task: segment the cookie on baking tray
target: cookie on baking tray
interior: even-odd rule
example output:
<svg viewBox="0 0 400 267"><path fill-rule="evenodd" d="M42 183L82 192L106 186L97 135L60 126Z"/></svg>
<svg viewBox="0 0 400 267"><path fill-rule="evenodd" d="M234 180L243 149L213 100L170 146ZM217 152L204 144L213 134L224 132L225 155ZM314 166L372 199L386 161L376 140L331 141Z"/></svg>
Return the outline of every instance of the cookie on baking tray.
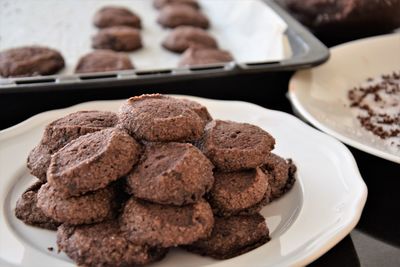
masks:
<svg viewBox="0 0 400 267"><path fill-rule="evenodd" d="M94 19L94 25L100 28L104 28L116 26L127 26L139 29L141 28L141 20L139 16L127 8L115 6L105 6L96 12Z"/></svg>
<svg viewBox="0 0 400 267"><path fill-rule="evenodd" d="M36 46L26 46L8 49L0 52L0 76L7 77L20 77L27 76L48 75L55 74L59 71L64 68L65 64L63 57L57 50L47 47L34 45Z"/></svg>
<svg viewBox="0 0 400 267"><path fill-rule="evenodd" d="M137 29L125 26L115 26L103 29L102 29L95 35L92 38L92 47L96 49L107 49L115 51L122 51L129 52L137 50L142 47L142 43L140 31Z"/></svg>

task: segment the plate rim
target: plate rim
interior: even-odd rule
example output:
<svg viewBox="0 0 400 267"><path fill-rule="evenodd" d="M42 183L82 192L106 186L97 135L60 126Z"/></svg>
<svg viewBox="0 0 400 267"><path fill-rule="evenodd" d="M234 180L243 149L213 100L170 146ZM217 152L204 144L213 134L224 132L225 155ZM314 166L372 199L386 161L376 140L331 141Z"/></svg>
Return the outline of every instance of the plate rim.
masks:
<svg viewBox="0 0 400 267"><path fill-rule="evenodd" d="M256 108L264 112L270 112L279 114L286 117L291 120L296 121L301 127L305 127L308 131L312 131L316 134L321 136L337 147L338 152L346 156L346 170L352 174L352 178L359 184L358 190L352 193L353 200L350 202L351 206L346 214L339 224L336 221L336 230L332 232L324 233L327 237L323 238L321 243L321 237L317 238L318 245L299 256L294 258L294 263L288 256L289 261L285 263L297 266L301 266L309 263L315 260L324 254L344 238L357 224L361 216L367 197L367 187L361 176L355 160L348 148L336 139L316 129L311 127L299 119L292 115L281 111L271 110L250 102L240 101L219 100L183 95L170 95L177 97L185 97L194 100L199 100L215 102L220 102L234 104L245 104L252 108ZM47 120L49 116L56 116L57 112L63 114L83 106L92 105L112 103L117 103L123 101L123 100L107 100L84 102L69 107L47 111L31 117L24 121L6 129L0 131L0 142L5 139L10 138L16 133L20 132L24 132L30 128L34 127L42 121ZM2 259L0 259L1 264Z"/></svg>
<svg viewBox="0 0 400 267"><path fill-rule="evenodd" d="M352 138L346 136L331 128L326 126L311 114L302 104L296 93L300 89L295 88L297 83L296 79L300 76L311 73L314 70L319 67L317 66L316 68L312 68L305 70L296 71L290 79L289 84L288 97L291 103L293 108L305 119L314 126L324 132L334 137L340 141L355 148L370 154L396 163L400 163L400 157L384 151L375 148L365 144ZM331 58L335 57L335 51L346 48L350 45L350 46L371 41L385 39L387 38L400 37L400 33L391 33L393 34L388 34L364 38L348 42L331 47ZM324 64L322 66L329 64L329 60Z"/></svg>

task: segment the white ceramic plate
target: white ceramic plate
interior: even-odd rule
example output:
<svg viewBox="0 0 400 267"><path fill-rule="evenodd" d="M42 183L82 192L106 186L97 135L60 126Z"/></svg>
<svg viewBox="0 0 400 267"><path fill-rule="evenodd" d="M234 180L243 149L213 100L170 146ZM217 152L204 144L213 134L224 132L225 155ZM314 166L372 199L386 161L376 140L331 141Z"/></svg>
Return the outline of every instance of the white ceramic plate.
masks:
<svg viewBox="0 0 400 267"><path fill-rule="evenodd" d="M252 104L243 102L209 100L190 97L206 106L215 118L232 120L251 123L260 126L269 132L276 138L277 144L275 152L287 158L292 158L298 167L298 179L293 189L281 199L264 208L262 212L270 229L272 241L244 255L223 261L218 261L196 255L177 249L172 250L165 259L153 266L298 266L307 264L323 254L337 243L353 229L359 219L366 200L367 189L360 175L354 159L346 147L336 140L310 127L293 116L280 112L268 110ZM74 266L64 253L56 253L55 233L28 226L16 219L13 212L17 198L34 179L28 172L25 166L28 153L40 139L45 125L55 119L77 110L107 110L116 111L122 101L102 101L85 103L65 109L51 111L37 115L20 124L0 132L0 168L1 172L0 191L1 214L0 219L0 265L13 266ZM53 252L47 250L48 246L55 248Z"/></svg>
<svg viewBox="0 0 400 267"><path fill-rule="evenodd" d="M320 66L308 70L298 71L292 78L289 85L289 97L295 110L304 118L316 127L349 145L379 157L400 163L400 149L391 146L376 136L362 128L349 107L347 96L348 90L360 84L370 77L374 77L400 70L400 33L392 34L355 41L340 45L331 49L331 57L328 62Z"/></svg>

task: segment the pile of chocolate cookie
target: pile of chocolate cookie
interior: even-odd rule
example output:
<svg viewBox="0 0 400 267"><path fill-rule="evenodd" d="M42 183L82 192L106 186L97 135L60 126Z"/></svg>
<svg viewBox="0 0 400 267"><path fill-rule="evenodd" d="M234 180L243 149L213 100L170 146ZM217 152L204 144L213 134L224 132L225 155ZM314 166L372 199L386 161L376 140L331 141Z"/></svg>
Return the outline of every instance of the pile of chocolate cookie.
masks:
<svg viewBox="0 0 400 267"><path fill-rule="evenodd" d="M18 218L28 224L57 231L57 246L79 265L90 266L128 266L145 264L162 258L170 247L181 247L187 250L219 259L231 258L260 246L270 239L265 219L259 212L263 206L280 197L291 188L295 180L295 167L291 161L287 161L272 153L275 142L274 138L264 130L254 125L229 121L213 120L206 108L196 102L155 94L129 98L120 108L118 114L104 111L82 111L70 114L51 123L46 127L41 141L31 152L28 158L28 169L40 180L25 191L17 203L15 213Z"/></svg>

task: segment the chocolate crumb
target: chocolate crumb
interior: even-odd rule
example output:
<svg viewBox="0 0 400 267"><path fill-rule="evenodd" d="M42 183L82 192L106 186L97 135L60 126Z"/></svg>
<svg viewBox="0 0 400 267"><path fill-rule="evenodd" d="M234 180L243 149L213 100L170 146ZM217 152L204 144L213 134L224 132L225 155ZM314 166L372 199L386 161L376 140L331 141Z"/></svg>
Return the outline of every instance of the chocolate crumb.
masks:
<svg viewBox="0 0 400 267"><path fill-rule="evenodd" d="M388 74L384 74L379 77L374 79L368 78L363 86L355 87L348 92L348 97L350 101L350 107L357 109L358 114L357 118L363 128L371 132L382 139L395 138L400 138L400 71ZM395 144L392 140L389 144Z"/></svg>
<svg viewBox="0 0 400 267"><path fill-rule="evenodd" d="M55 249L53 247L49 247L47 248L49 252L50 250L51 252Z"/></svg>

